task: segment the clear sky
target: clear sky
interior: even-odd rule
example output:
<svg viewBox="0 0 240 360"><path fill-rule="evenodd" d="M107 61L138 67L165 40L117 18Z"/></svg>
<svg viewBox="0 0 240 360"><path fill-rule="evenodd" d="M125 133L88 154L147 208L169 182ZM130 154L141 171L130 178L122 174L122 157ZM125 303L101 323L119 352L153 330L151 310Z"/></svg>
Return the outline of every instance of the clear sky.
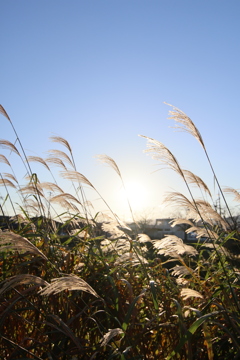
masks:
<svg viewBox="0 0 240 360"><path fill-rule="evenodd" d="M47 150L56 148L66 150L47 139L54 134L68 139L72 147L78 171L82 173L92 182L116 213L127 216L119 178L113 170L98 162L93 156L106 153L116 161L129 188L134 212L162 217L164 213L162 203L163 193L172 190L185 192L184 184L171 170L154 171L159 168L154 160L142 152L146 147L146 140L137 136L143 134L163 142L175 155L182 167L191 170L203 179L214 192L213 177L200 145L188 134L175 132L169 127L174 122L167 120L169 108L164 101L172 104L186 112L192 119L202 134L220 183L224 186L239 187L239 143L240 115L238 110L240 93L240 2L236 0L229 1L171 0L34 0L0 0L1 15L0 30L1 52L1 64L0 101L13 121L28 155L47 157ZM15 138L7 120L1 116L1 138L14 142ZM32 163L33 169L42 181L50 180L47 171L42 167ZM104 210L104 205L92 190L88 194L97 210ZM21 174L22 166L13 153L10 158L16 173ZM3 172L9 171L5 164L0 164ZM70 191L69 184L65 185L66 192ZM8 155L5 149L2 154Z"/></svg>

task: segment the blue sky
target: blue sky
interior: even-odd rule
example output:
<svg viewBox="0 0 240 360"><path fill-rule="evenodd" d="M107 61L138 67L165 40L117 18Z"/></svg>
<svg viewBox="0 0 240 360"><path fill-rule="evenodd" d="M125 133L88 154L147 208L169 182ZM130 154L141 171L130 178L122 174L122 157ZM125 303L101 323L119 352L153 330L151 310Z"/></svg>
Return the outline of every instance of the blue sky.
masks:
<svg viewBox="0 0 240 360"><path fill-rule="evenodd" d="M169 108L164 101L172 104L186 112L192 119L201 132L221 185L239 188L239 126L240 42L240 1L236 1L140 0L85 0L51 0L25 1L1 0L0 38L1 42L1 71L0 102L9 114L17 130L28 155L47 157L47 150L54 148L64 149L48 141L49 136L58 135L66 138L72 146L78 171L84 174L100 192L115 212L127 216L127 209L121 191L121 183L113 170L97 162L94 156L98 154L107 154L116 161L129 188L135 212L160 217L164 215L162 203L163 193L172 190L185 192L184 186L179 178L169 170L155 171L159 168L153 160L142 151L146 148L146 141L136 135L143 134L163 142L176 156L181 166L194 172L206 182L214 192L213 178L201 148L195 139L184 133L177 133L168 127L174 123L167 119ZM1 116L1 138L14 142L14 135L7 121ZM88 196L93 201L96 211L104 209L104 205L91 190ZM32 164L42 181L49 180L47 172L40 165ZM15 155L10 156L16 173L20 174L24 170ZM3 173L9 170L1 163ZM66 184L66 191L72 190ZM9 155L3 149L2 154Z"/></svg>

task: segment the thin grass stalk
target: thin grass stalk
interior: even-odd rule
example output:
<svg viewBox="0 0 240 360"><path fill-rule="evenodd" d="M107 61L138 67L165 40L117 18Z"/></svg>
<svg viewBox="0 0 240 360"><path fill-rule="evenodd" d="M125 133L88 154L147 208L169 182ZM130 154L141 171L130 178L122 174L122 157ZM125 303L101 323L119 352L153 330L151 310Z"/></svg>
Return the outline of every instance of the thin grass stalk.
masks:
<svg viewBox="0 0 240 360"><path fill-rule="evenodd" d="M4 186L4 187L6 191L12 207L13 211L15 216L17 216L14 205L13 204L12 200L7 187L5 183L4 178L3 178L1 173L0 172L0 177L3 182Z"/></svg>
<svg viewBox="0 0 240 360"><path fill-rule="evenodd" d="M85 192L81 183L79 183L79 187L81 195L83 202L83 208L85 212L85 216L87 221L88 221L88 225L89 224L88 213L89 211L89 214L92 220L92 215L90 211L87 208L85 204L87 203L87 200ZM71 148L69 146L69 149L70 153L74 168L75 171L77 171L77 169L75 161ZM76 194L78 194L77 190L75 188Z"/></svg>
<svg viewBox="0 0 240 360"><path fill-rule="evenodd" d="M223 199L230 216L232 221L233 221L233 225L235 222L231 212L225 197L223 193L222 189L220 185L214 169L213 167L207 151L205 147L203 148L208 161L211 169L213 173L214 177L215 180L219 189L221 195ZM234 230L233 228L232 230ZM230 227L231 229L231 226Z"/></svg>
<svg viewBox="0 0 240 360"><path fill-rule="evenodd" d="M16 137L16 142L17 140L19 144L25 159L27 166L27 171L33 178L33 174L29 163L24 149L22 145L22 143L14 126L10 118L4 108L0 105L1 111L0 111L9 121ZM44 215L44 209L42 204L41 199L39 195L37 195L38 197L39 204L39 208L41 215ZM22 160L25 167L25 163L21 156L21 158Z"/></svg>
<svg viewBox="0 0 240 360"><path fill-rule="evenodd" d="M131 215L133 221L135 225L135 236L137 237L138 232L137 230L138 228L137 223L134 216L131 204L127 195L127 193L124 181L120 170L118 166L114 160L110 157L106 155L97 155L98 160L109 165L111 168L115 170L115 171L118 175L121 181L126 197L127 202Z"/></svg>
<svg viewBox="0 0 240 360"><path fill-rule="evenodd" d="M4 218L5 218L5 220L8 226L9 229L10 227L10 225L9 220L7 215L6 217L6 215L3 208L1 204L0 205L0 209Z"/></svg>
<svg viewBox="0 0 240 360"><path fill-rule="evenodd" d="M28 211L28 205L25 197L21 189L21 187L17 179L17 177L11 165L10 166L11 170L13 175L16 180L18 188L18 192L20 195L20 199L25 207L26 211Z"/></svg>

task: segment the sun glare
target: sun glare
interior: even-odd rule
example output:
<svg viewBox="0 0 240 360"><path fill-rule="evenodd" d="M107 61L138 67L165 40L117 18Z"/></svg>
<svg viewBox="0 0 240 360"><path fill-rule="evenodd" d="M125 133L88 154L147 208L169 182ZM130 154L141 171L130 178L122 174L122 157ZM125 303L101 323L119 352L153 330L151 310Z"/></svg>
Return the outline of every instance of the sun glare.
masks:
<svg viewBox="0 0 240 360"><path fill-rule="evenodd" d="M127 181L125 184L125 190L122 188L120 191L119 195L121 198L121 202L125 201L126 203L126 195L134 212L138 212L142 210L148 206L148 193L147 189L144 185L139 182L135 181Z"/></svg>

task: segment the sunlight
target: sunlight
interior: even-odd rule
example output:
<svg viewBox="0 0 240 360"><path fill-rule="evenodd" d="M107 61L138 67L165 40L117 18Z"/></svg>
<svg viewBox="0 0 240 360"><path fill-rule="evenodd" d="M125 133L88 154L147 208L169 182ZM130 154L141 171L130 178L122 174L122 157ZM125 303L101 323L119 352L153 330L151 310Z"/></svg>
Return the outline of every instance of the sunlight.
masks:
<svg viewBox="0 0 240 360"><path fill-rule="evenodd" d="M127 196L133 211L139 211L143 209L148 206L148 191L146 187L144 187L144 185L137 181L127 181L125 184L126 192L122 187L119 194L120 198L121 196L121 201L126 201L126 196Z"/></svg>

